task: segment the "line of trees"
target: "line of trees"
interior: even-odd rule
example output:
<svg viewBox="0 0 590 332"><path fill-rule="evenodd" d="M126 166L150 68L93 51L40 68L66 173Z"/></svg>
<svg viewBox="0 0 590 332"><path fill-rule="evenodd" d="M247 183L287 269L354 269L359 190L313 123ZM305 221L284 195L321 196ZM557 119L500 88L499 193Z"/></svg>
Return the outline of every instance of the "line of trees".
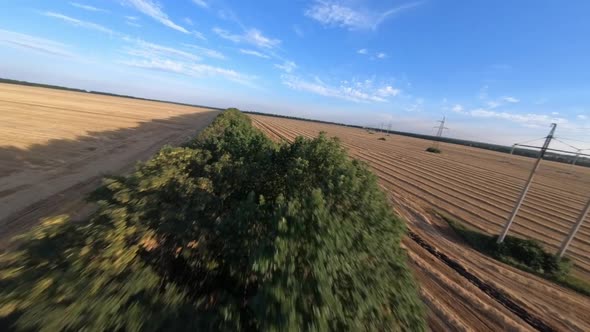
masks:
<svg viewBox="0 0 590 332"><path fill-rule="evenodd" d="M18 248L0 255L0 329L59 331L64 330L122 330L126 331L195 330L269 330L279 331L402 330L421 331L425 329L424 310L400 241L405 232L404 224L391 210L373 175L363 163L349 158L337 140L321 135L315 139L297 138L294 143L277 145L252 126L248 117L234 109L224 112L195 139L181 147L165 147L149 161L139 164L131 175L110 177L90 197L100 207L88 222L72 223L64 216L49 219L18 239Z"/></svg>

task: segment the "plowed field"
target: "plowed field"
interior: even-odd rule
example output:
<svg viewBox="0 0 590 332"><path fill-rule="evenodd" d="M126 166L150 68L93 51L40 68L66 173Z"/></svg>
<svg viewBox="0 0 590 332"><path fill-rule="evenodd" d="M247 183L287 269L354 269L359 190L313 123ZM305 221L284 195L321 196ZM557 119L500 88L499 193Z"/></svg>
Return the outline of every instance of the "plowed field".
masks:
<svg viewBox="0 0 590 332"><path fill-rule="evenodd" d="M411 239L404 240L417 277L421 283L422 295L430 311L430 325L433 330L443 331L454 330L496 331L505 330L532 330L536 329L513 309L495 299L483 290L488 287L503 294L527 314L538 319L555 330L572 331L590 331L589 298L522 271L498 262L470 249L450 231L447 225L432 213L433 208L443 211L488 234L498 234L510 211L534 163L533 159L456 145L441 143L442 154L432 154L424 151L432 142L408 137L368 132L362 129L256 115L252 115L254 124L274 139L290 140L299 135L313 137L323 130L330 136L337 136L353 157L367 162L379 178L381 185L388 193L398 213L408 221L409 229L450 259L460 264L468 274L481 281L485 287L479 287ZM510 234L540 240L550 251L555 252L580 212L590 193L590 169L544 161ZM588 220L572 244L567 254L574 262L577 275L590 279L590 220ZM384 136L385 141L377 139Z"/></svg>

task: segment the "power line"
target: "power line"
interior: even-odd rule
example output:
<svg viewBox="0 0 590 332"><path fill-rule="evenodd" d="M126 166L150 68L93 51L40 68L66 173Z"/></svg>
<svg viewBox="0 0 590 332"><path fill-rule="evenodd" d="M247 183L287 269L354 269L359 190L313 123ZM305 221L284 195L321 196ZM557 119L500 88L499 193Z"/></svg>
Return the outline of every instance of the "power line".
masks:
<svg viewBox="0 0 590 332"><path fill-rule="evenodd" d="M557 141L562 143L563 144L567 145L567 146L572 148L576 150L580 150L579 148L571 145L562 141L562 140L555 138L553 138Z"/></svg>

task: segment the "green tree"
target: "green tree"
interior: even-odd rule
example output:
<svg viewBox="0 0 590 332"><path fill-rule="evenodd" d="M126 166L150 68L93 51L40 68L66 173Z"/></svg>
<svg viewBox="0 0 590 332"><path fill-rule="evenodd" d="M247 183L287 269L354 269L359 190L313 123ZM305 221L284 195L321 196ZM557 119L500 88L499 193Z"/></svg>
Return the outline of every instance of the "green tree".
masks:
<svg viewBox="0 0 590 332"><path fill-rule="evenodd" d="M129 177L108 177L92 197L100 207L88 223L71 224L63 217L47 221L24 236L18 250L3 254L0 260L0 313L6 324L15 320L15 329L68 330L261 330L317 331L340 330L424 330L424 313L400 241L404 233L403 223L393 214L374 177L363 163L350 159L337 140L322 135L312 140L299 138L291 144L276 145L251 125L249 118L236 110L227 110L194 140L179 148L165 147L150 160L141 164Z"/></svg>

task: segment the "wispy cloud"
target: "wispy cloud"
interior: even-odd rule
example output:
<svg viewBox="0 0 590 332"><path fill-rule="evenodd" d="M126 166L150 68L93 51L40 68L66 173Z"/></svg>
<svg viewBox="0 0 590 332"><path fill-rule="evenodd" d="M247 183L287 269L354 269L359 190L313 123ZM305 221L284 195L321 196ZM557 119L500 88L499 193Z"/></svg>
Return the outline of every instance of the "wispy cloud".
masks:
<svg viewBox="0 0 590 332"><path fill-rule="evenodd" d="M137 28L141 27L141 26L138 22L139 18L135 16L125 16L125 23L130 26Z"/></svg>
<svg viewBox="0 0 590 332"><path fill-rule="evenodd" d="M38 52L57 56L68 57L74 57L74 55L68 50L69 46L59 42L26 34L5 30L0 29L0 44L3 44L7 46L31 50Z"/></svg>
<svg viewBox="0 0 590 332"><path fill-rule="evenodd" d="M276 64L273 66L288 73L290 73L297 68L297 66L295 62L291 61L286 61L282 64Z"/></svg>
<svg viewBox="0 0 590 332"><path fill-rule="evenodd" d="M252 81L254 77L243 74L231 69L229 69L198 63L190 63L182 62L166 59L136 59L123 61L119 63L129 66L146 69L160 71L169 72L182 75L199 78L210 77L219 77L245 85L252 86Z"/></svg>
<svg viewBox="0 0 590 332"><path fill-rule="evenodd" d="M519 103L520 101L520 100L514 97L508 96L504 96L506 97L502 97L501 100L508 103Z"/></svg>
<svg viewBox="0 0 590 332"><path fill-rule="evenodd" d="M462 105L458 104L457 104L455 105L450 109L454 112L459 113L464 113L464 107Z"/></svg>
<svg viewBox="0 0 590 332"><path fill-rule="evenodd" d="M209 5L206 1L202 0L192 0L192 2L199 6L203 8L208 8L209 6Z"/></svg>
<svg viewBox="0 0 590 332"><path fill-rule="evenodd" d="M469 114L472 116L482 118L493 118L497 119L506 120L531 126L537 126L548 125L552 123L565 124L569 122L567 119L544 114L527 113L525 114L506 112L498 112L490 110L479 108L479 109L470 110Z"/></svg>
<svg viewBox="0 0 590 332"><path fill-rule="evenodd" d="M199 46L188 44L182 44L185 46L195 50L201 55L211 58L222 60L226 60L226 56L220 52L212 49L206 48Z"/></svg>
<svg viewBox="0 0 590 332"><path fill-rule="evenodd" d="M518 98L511 96L505 96L498 98L491 98L488 93L489 87L486 85L479 90L478 98L484 103L486 108L493 109L499 108L504 106L507 104L516 104L520 102Z"/></svg>
<svg viewBox="0 0 590 332"><path fill-rule="evenodd" d="M277 47L281 42L280 40L271 38L264 35L260 30L256 29L248 29L242 34L235 34L231 33L226 30L219 28L215 27L212 31L220 37L231 41L237 43L247 43L258 47L270 49Z"/></svg>
<svg viewBox="0 0 590 332"><path fill-rule="evenodd" d="M123 51L132 57L118 62L122 64L133 67L151 70L168 72L197 78L208 77L219 77L249 86L254 86L253 82L255 77L238 72L234 70L201 63L201 57L185 50L144 41L125 38L125 40L132 45ZM225 56L219 52L198 46L188 44L184 44L185 47L193 49L199 53L199 55L216 58L225 58Z"/></svg>
<svg viewBox="0 0 590 332"><path fill-rule="evenodd" d="M190 32L183 27L173 22L168 16L162 9L160 4L157 3L150 0L126 0L126 2L139 11L145 15L150 17L164 25L170 28L181 32L187 34Z"/></svg>
<svg viewBox="0 0 590 332"><path fill-rule="evenodd" d="M112 35L116 32L103 26L95 23L74 18L59 13L51 12L46 12L42 15L53 18L61 20L72 25L100 32Z"/></svg>
<svg viewBox="0 0 590 332"><path fill-rule="evenodd" d="M339 1L329 0L316 0L312 6L305 11L306 16L313 19L326 26L346 28L351 30L370 29L375 29L386 20L402 12L418 6L422 3L416 2L409 3L380 12L362 8L352 8L343 4Z"/></svg>
<svg viewBox="0 0 590 332"><path fill-rule="evenodd" d="M380 52L374 53L365 48L364 48L357 50L357 52L356 53L361 55L368 56L373 60L378 59L383 59L387 58L387 54L383 52Z"/></svg>
<svg viewBox="0 0 590 332"><path fill-rule="evenodd" d="M187 51L172 47L153 43L138 39L123 38L124 40L130 42L133 46L126 49L126 53L130 55L151 59L161 57L169 58L187 61L197 61L201 59L200 57Z"/></svg>
<svg viewBox="0 0 590 332"><path fill-rule="evenodd" d="M205 41L208 39L200 32L194 30L190 32L192 35L198 39Z"/></svg>
<svg viewBox="0 0 590 332"><path fill-rule="evenodd" d="M250 55L261 58L268 59L271 57L267 55L257 51L253 50L244 49L240 49L239 52L243 54Z"/></svg>
<svg viewBox="0 0 590 332"><path fill-rule="evenodd" d="M183 20L185 23L186 24L190 26L193 26L194 24L192 20L190 18L186 17Z"/></svg>
<svg viewBox="0 0 590 332"><path fill-rule="evenodd" d="M389 97L393 97L399 94L400 91L390 86L375 87L371 80L359 81L343 81L338 85L329 85L317 77L313 80L306 80L296 76L290 75L283 75L282 80L283 84L294 90L304 91L323 96L341 99L354 102L387 102Z"/></svg>
<svg viewBox="0 0 590 332"><path fill-rule="evenodd" d="M88 5L82 4L75 2L70 2L70 5L84 10L95 12L108 12L108 10L103 9Z"/></svg>
<svg viewBox="0 0 590 332"><path fill-rule="evenodd" d="M301 38L305 35L302 29L297 25L293 25L293 30L297 36Z"/></svg>
<svg viewBox="0 0 590 332"><path fill-rule="evenodd" d="M386 86L377 90L376 95L380 96L381 97L393 97L398 95L401 91L401 90L394 88L391 86Z"/></svg>
<svg viewBox="0 0 590 332"><path fill-rule="evenodd" d="M588 120L589 118L588 116L583 114L579 114L578 116L577 114L577 119L582 120Z"/></svg>

